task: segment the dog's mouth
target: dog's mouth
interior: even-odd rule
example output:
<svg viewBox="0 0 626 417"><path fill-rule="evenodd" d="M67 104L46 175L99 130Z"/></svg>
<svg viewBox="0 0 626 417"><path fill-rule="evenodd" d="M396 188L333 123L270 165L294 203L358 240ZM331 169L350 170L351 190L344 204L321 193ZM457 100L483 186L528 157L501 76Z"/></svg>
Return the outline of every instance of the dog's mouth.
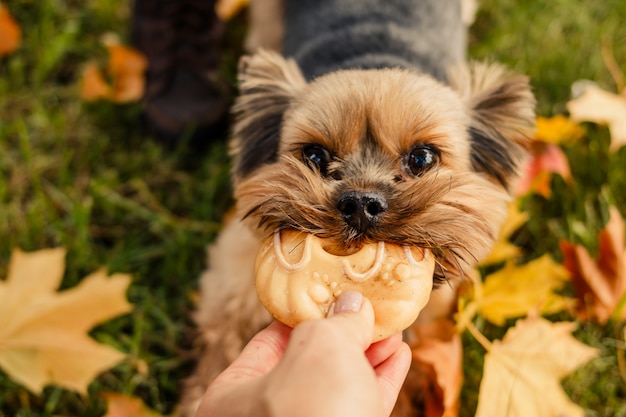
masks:
<svg viewBox="0 0 626 417"><path fill-rule="evenodd" d="M288 254L289 257L293 256L297 258L301 257L306 250L305 247L309 243L311 239L314 239L322 250L327 253L339 257L349 257L372 247L376 247L378 251L383 250L385 246L389 246L402 247L408 262L413 263L423 260L425 253L428 249L419 247L402 245L392 242L362 242L358 244L347 244L332 238L323 238L315 236L306 232L296 232L300 243L295 246L294 253ZM274 231L274 239L277 246L281 240L281 233L288 231L296 231L293 229L282 229Z"/></svg>
<svg viewBox="0 0 626 417"><path fill-rule="evenodd" d="M325 251L333 255L340 256L348 256L358 252L363 248L363 244L351 244L347 245L333 240L328 240L321 246Z"/></svg>

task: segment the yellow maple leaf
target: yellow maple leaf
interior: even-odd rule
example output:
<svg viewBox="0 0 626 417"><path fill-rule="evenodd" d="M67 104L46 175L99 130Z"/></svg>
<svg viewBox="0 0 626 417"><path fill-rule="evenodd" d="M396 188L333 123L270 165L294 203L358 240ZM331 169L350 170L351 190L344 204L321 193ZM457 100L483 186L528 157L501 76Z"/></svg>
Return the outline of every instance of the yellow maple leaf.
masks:
<svg viewBox="0 0 626 417"><path fill-rule="evenodd" d="M612 93L602 89L594 83L586 81L579 81L572 86L575 97L566 104L572 120L577 121L584 121L607 125L611 136L611 150L615 151L622 146L626 145L626 89L620 94Z"/></svg>
<svg viewBox="0 0 626 417"><path fill-rule="evenodd" d="M134 397L121 394L108 392L103 394L103 396L107 403L107 414L103 417L162 417L162 415L148 408L141 399Z"/></svg>
<svg viewBox="0 0 626 417"><path fill-rule="evenodd" d="M21 28L3 4L0 3L0 57L9 54L17 49L21 41Z"/></svg>
<svg viewBox="0 0 626 417"><path fill-rule="evenodd" d="M583 417L585 411L571 401L560 385L560 380L577 368L597 356L597 350L579 342L570 334L576 327L575 323L569 322L554 323L536 316L517 321L516 326L510 329L501 341L495 341L488 347L480 389L476 417L552 417L556 416Z"/></svg>
<svg viewBox="0 0 626 417"><path fill-rule="evenodd" d="M124 296L130 281L129 275L115 274L109 277L101 270L89 275L76 287L60 292L55 292L61 282L64 270L65 249L57 248L28 253L15 249L12 255L7 279L0 282L0 367L14 380L36 393L40 393L45 385L54 384L83 393L92 379L124 358L124 354L110 347L96 343L87 333L91 328L113 317L129 311L132 307Z"/></svg>
<svg viewBox="0 0 626 417"><path fill-rule="evenodd" d="M517 203L514 202L509 204L507 217L500 229L498 237L495 242L491 252L487 258L483 259L480 263L482 265L489 265L498 263L507 260L512 259L519 255L520 249L509 241L511 235L523 225L528 219L528 214L520 211L517 206Z"/></svg>
<svg viewBox="0 0 626 417"><path fill-rule="evenodd" d="M476 313L480 313L484 318L497 325L503 325L507 319L525 316L530 311L537 309L543 314L551 314L564 310L573 308L574 300L555 293L568 281L569 273L563 266L553 261L549 255L545 255L526 264L518 265L509 261L503 268L487 276L482 284L478 278L474 279L474 286L473 299L465 304L461 303L459 312L457 316L457 326L463 330Z"/></svg>
<svg viewBox="0 0 626 417"><path fill-rule="evenodd" d="M541 117L537 117L536 122L536 128L535 139L543 142L555 144L560 144L577 140L581 138L585 134L585 130L577 123L562 115L557 115L549 118Z"/></svg>

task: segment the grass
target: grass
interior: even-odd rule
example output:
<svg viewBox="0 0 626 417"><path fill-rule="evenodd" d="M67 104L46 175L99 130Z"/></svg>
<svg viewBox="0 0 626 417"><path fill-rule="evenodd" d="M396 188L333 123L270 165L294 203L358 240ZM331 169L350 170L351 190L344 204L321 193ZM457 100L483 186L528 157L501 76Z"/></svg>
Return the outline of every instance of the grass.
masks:
<svg viewBox="0 0 626 417"><path fill-rule="evenodd" d="M62 287L72 287L84 276L104 264L112 271L132 273L134 280L128 295L135 311L94 329L93 337L129 353L129 359L93 382L86 397L51 386L38 398L0 373L0 416L101 416L105 412L101 392L114 391L138 396L159 413L172 413L179 390L179 380L191 370L190 319L197 277L203 267L205 246L219 231L221 219L231 204L225 138L219 136L200 153L184 143L165 148L149 138L142 128L140 104L118 105L105 102L86 104L79 99L77 86L81 68L88 60L105 56L99 37L112 31L127 39L130 1L118 0L11 0L3 2L22 25L24 40L20 50L0 60L0 277L5 276L12 247L32 250L55 246L68 247L67 270ZM626 69L626 3L620 0L589 2L578 0L484 0L470 37L470 57L500 61L531 77L539 102L538 111L545 116L563 112L571 83L580 78L592 79L612 90L615 85L603 61L600 46L609 44L623 73ZM607 205L616 204L626 213L626 147L614 155L609 154L606 129L591 126L582 144L565 148L577 183L568 185L558 178L553 181L554 199L531 197L524 202L533 220L516 238L530 259L548 251L558 257L558 239L565 238L594 247L596 233L606 220ZM621 324L612 323L604 327L585 323L577 332L578 338L601 349L600 357L564 382L573 399L587 410L587 416L626 416L626 382L618 372L617 353L625 350ZM465 383L462 416L473 416L484 351L470 338L465 336ZM243 22L239 21L228 29L223 72L233 81ZM481 328L489 337L500 337L503 330L485 325Z"/></svg>

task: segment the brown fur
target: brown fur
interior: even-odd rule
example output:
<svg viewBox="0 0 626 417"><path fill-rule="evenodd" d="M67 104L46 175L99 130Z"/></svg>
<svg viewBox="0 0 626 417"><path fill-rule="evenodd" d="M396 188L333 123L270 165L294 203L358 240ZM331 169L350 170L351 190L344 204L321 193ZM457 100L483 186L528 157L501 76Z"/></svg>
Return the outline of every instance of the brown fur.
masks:
<svg viewBox="0 0 626 417"><path fill-rule="evenodd" d="M398 69L338 71L307 83L295 63L269 51L263 51L242 60L240 71L241 94L235 107L236 118L231 145L234 162L233 174L238 218L230 223L210 253L211 269L202 276L201 303L195 318L202 332L201 344L205 347L197 371L189 381L182 402L184 415L190 415L209 382L234 359L247 340L270 320L255 296L253 258L262 240L278 228L293 228L335 240L337 245L356 246L369 241L383 241L431 248L437 259L436 280L452 283L440 298L435 291L422 319L450 313L454 283L468 274L478 260L487 255L500 227L534 122L534 100L525 77L511 75L498 65L475 64L452 71L448 87L425 75ZM383 196L389 207L368 231L356 231L343 220L337 208L337 200L348 191L373 192ZM426 144L438 150L438 164L417 177L406 169L406 156L414 146ZM302 150L311 143L323 146L333 158L324 173L307 163Z"/></svg>
<svg viewBox="0 0 626 417"><path fill-rule="evenodd" d="M474 66L473 73L461 69L456 77L458 92L437 82L428 76L397 69L344 71L328 74L306 85L293 63L269 52L262 52L248 61L241 75L243 91L236 108L239 113L234 142L236 194L239 211L261 238L279 228L297 228L348 245L356 245L369 241L384 241L432 248L438 255L439 267L437 273L439 279L464 276L478 260L487 254L503 219L510 183L515 177L533 121L533 101L525 77L507 77L501 67ZM337 214L336 201L346 190L375 191L384 195L391 208L368 235L356 235ZM415 179L402 168L402 157L417 143L433 144L441 153L440 165ZM328 178L323 178L302 161L302 146L313 143L324 146L333 156Z"/></svg>

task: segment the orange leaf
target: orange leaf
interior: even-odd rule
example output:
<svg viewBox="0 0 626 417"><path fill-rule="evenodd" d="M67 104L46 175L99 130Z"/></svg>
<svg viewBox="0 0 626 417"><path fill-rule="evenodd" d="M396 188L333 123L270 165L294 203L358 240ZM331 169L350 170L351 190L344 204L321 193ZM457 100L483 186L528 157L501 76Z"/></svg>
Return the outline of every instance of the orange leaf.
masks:
<svg viewBox="0 0 626 417"><path fill-rule="evenodd" d="M460 336L455 330L455 326L452 321L445 319L440 319L429 323L415 324L408 330L410 337L415 340L410 341L413 353L413 363L408 377L394 412L394 416L411 415L416 414L410 410L416 402L423 402L424 417L454 417L458 415L459 407L459 398L462 382L462 346Z"/></svg>
<svg viewBox="0 0 626 417"><path fill-rule="evenodd" d="M80 93L81 98L87 101L93 101L103 99L109 99L111 96L111 87L106 82L102 73L95 63L92 62L87 64L83 70Z"/></svg>
<svg viewBox="0 0 626 417"><path fill-rule="evenodd" d="M217 0L215 7L215 11L218 17L222 20L229 20L233 17L248 4L248 0Z"/></svg>
<svg viewBox="0 0 626 417"><path fill-rule="evenodd" d="M480 389L476 417L527 417L552 417L557 416L584 417L584 410L575 404L567 397L560 384L560 380L577 368L597 355L596 350L577 341L571 334L575 327L575 323L568 322L554 323L536 316L532 316L523 320L518 320L515 326L509 330L501 341L495 341L488 347Z"/></svg>
<svg viewBox="0 0 626 417"><path fill-rule="evenodd" d="M585 320L594 319L601 323L606 323L614 313L622 320L626 320L626 308L622 307L622 311L616 311L622 298L626 296L626 254L624 238L624 222L617 208L610 207L610 220L599 235L599 249L598 256L595 261L584 247L564 241L560 244L564 257L564 265L571 272L578 299L578 312L581 319Z"/></svg>
<svg viewBox="0 0 626 417"><path fill-rule="evenodd" d="M108 36L105 41L109 56L107 70L107 75L112 81L112 85L108 84L102 72L94 62L86 65L82 75L80 95L85 101L92 101L101 99L108 100L118 103L124 103L138 100L142 97L145 86L145 71L147 67L147 60L141 53L133 49L119 44L113 36Z"/></svg>
<svg viewBox="0 0 626 417"><path fill-rule="evenodd" d="M150 409L143 403L141 399L116 393L104 393L103 396L107 402L107 414L103 417L162 417L162 415Z"/></svg>
<svg viewBox="0 0 626 417"><path fill-rule="evenodd" d="M571 180L571 174L567 158L561 149L557 146L553 144L541 142L533 142L531 149L531 158L527 163L525 172L518 185L517 191L517 195L523 195L529 192L534 192L547 198L551 195L550 186L550 179L552 174L556 173L560 175L566 180Z"/></svg>
<svg viewBox="0 0 626 417"><path fill-rule="evenodd" d="M147 60L142 54L134 49L118 44L107 45L110 55L108 69L114 81L113 87L112 100L119 103L134 101L138 100L142 97L145 85L145 71L147 67Z"/></svg>
<svg viewBox="0 0 626 417"><path fill-rule="evenodd" d="M17 49L21 41L21 30L18 24L10 14L6 8L6 7L0 4L0 57L11 53Z"/></svg>

